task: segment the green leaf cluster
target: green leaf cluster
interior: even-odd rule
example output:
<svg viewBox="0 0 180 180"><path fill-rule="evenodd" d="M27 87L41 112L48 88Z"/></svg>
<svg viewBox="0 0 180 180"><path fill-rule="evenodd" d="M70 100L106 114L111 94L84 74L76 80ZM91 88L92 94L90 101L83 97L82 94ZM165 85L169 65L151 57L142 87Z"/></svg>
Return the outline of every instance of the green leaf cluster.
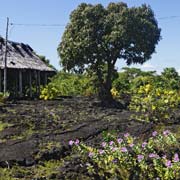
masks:
<svg viewBox="0 0 180 180"><path fill-rule="evenodd" d="M78 75L67 73L61 72L56 75L56 76L52 78L51 82L46 86L43 89L42 87L40 98L45 100L54 99L60 96L75 96L80 95L89 96L94 94L95 92L95 90L91 83L89 78L84 75Z"/></svg>
<svg viewBox="0 0 180 180"><path fill-rule="evenodd" d="M112 97L110 91L112 87L113 74L117 60L124 60L127 65L135 63L142 64L148 60L155 51L155 47L158 43L161 37L160 36L161 29L159 28L153 12L150 6L146 5L145 4L139 7L128 7L126 3L119 2L117 3L109 3L107 7L105 7L100 4L95 5L83 3L78 6L70 15L70 21L67 25L61 41L58 47L58 53L60 57L60 63L64 70L81 73L88 69L93 70L97 77L99 92L99 97L103 100L107 100L111 101ZM107 66L105 73L103 67Z"/></svg>
<svg viewBox="0 0 180 180"><path fill-rule="evenodd" d="M86 144L81 143L78 145L74 146L75 151L79 153L84 161L84 165L86 166L91 177L95 177L101 179L125 179L123 180L132 179L138 179L142 180L147 179L155 179L174 180L179 179L180 175L180 166L179 155L172 147L176 148L179 144L175 136L167 130L159 134L156 132L144 142L136 138L136 139L127 133L121 138L110 134L110 138L106 137L104 142L97 148L85 145Z"/></svg>
<svg viewBox="0 0 180 180"><path fill-rule="evenodd" d="M137 112L132 116L136 119L149 122L154 121L152 122L167 121L174 117L173 116L174 111L177 109L180 102L180 99L179 92L175 90L170 90L158 87L158 88L155 86L150 84L146 84L146 85L140 87L136 89L134 89L134 93L132 96L131 101L129 107L129 109L135 112Z"/></svg>

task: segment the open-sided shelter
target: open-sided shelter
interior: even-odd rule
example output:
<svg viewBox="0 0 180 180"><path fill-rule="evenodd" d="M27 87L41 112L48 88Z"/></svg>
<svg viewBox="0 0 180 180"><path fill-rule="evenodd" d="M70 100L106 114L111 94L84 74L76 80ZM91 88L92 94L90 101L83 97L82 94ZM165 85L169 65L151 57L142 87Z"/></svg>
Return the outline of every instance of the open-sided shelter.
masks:
<svg viewBox="0 0 180 180"><path fill-rule="evenodd" d="M40 85L43 85L47 84L48 78L54 75L56 72L53 68L49 67L46 63L42 61L29 45L21 43L14 42L12 41L8 41L7 44L7 91L11 93L11 95L16 97L18 96L22 97L23 96L28 96L32 97L32 92L36 92L36 95L38 95L40 91ZM0 92L4 91L3 90L4 71L5 63L4 59L5 47L5 41L1 36L0 38Z"/></svg>

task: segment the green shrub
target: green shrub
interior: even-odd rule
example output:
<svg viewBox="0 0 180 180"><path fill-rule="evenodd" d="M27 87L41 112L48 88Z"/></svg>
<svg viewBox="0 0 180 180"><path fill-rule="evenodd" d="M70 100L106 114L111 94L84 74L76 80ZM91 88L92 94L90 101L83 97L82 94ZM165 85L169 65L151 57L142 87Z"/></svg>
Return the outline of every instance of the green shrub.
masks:
<svg viewBox="0 0 180 180"><path fill-rule="evenodd" d="M100 148L91 147L79 142L78 140L72 141L74 140L69 141L69 144L74 146L74 150L81 155L84 162L81 166L86 166L88 171L90 175L100 179L125 179L123 180L132 179L138 179L142 180L147 179L155 179L174 180L180 178L180 165L179 156L178 152L173 151L172 147L178 147L178 142L173 134L166 130L162 134L158 134L156 131L152 133L152 135L146 142L142 142L137 139L126 133L123 138L118 138L110 134L110 138L105 139L112 139L109 141L105 141L101 143Z"/></svg>
<svg viewBox="0 0 180 180"><path fill-rule="evenodd" d="M71 96L82 95L89 96L94 94L95 92L95 91L89 79L84 75L78 75L67 73L63 73L61 72L55 76L52 80L46 87L42 88L40 98L45 100L52 99L53 99L59 96Z"/></svg>
<svg viewBox="0 0 180 180"><path fill-rule="evenodd" d="M176 108L177 108L180 101L179 93L177 91L173 90L169 90L161 88L157 88L154 86L149 84L145 84L147 85L141 86L137 89L135 89L129 106L130 110L134 111L136 114L132 116L138 120L150 122L151 121L155 122L156 121L164 121L169 120L171 119Z"/></svg>
<svg viewBox="0 0 180 180"><path fill-rule="evenodd" d="M8 92L4 93L0 92L0 103L4 103L8 98L10 94Z"/></svg>

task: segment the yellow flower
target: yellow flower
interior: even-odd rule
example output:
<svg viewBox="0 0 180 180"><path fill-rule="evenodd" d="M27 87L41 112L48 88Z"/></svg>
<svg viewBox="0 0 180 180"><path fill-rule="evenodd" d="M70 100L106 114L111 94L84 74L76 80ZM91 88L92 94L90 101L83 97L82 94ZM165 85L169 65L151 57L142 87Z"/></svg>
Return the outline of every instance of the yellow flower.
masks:
<svg viewBox="0 0 180 180"><path fill-rule="evenodd" d="M112 88L111 91L111 93L113 97L117 97L119 93L118 92L115 88Z"/></svg>
<svg viewBox="0 0 180 180"><path fill-rule="evenodd" d="M155 110L156 108L156 106L152 105L152 110Z"/></svg>
<svg viewBox="0 0 180 180"><path fill-rule="evenodd" d="M167 98L166 100L163 101L166 103L168 103L169 102Z"/></svg>

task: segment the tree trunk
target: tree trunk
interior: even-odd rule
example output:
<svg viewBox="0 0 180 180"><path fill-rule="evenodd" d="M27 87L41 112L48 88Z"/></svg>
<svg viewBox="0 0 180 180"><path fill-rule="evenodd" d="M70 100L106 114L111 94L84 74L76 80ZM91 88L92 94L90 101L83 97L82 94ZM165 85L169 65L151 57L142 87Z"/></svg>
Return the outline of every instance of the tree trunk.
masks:
<svg viewBox="0 0 180 180"><path fill-rule="evenodd" d="M108 61L108 66L106 79L105 80L102 78L103 76L101 69L99 69L98 68L97 73L99 84L99 92L98 94L100 99L103 106L108 106L108 107L113 105L115 101L112 96L111 92L112 84L112 79L113 65L109 62Z"/></svg>

